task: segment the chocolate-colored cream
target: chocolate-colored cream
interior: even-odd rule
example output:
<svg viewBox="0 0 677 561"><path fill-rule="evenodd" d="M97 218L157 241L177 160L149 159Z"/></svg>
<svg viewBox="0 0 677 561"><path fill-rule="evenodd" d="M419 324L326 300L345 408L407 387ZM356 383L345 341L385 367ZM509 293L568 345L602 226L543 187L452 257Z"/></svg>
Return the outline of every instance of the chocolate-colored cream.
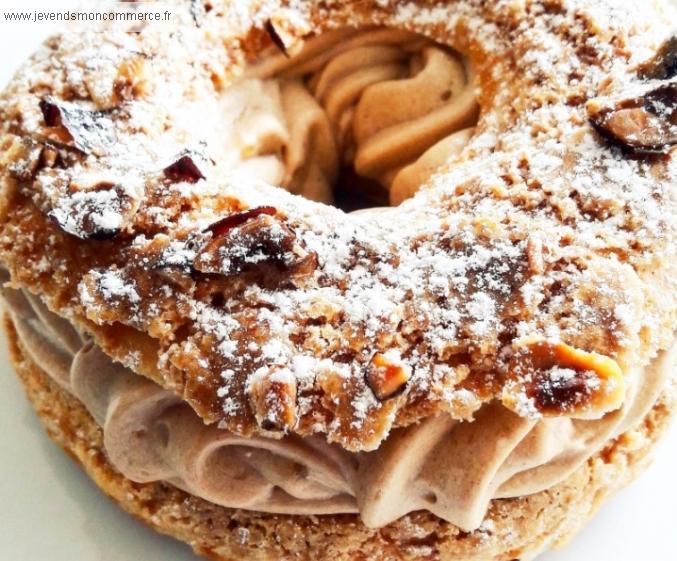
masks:
<svg viewBox="0 0 677 561"><path fill-rule="evenodd" d="M415 426L395 430L375 452L352 454L320 437L244 438L213 426L206 426L182 399L115 362L61 318L50 312L37 297L5 287L3 294L22 345L32 360L85 405L103 431L105 448L112 464L126 477L138 483L163 480L204 499L228 507L287 514L359 513L366 526L380 527L409 512L424 509L468 531L479 527L492 498L516 497L539 492L560 482L613 438L634 427L654 405L677 357L677 346L659 355L649 366L626 372L628 389L623 407L597 420L575 420L568 418L524 419L495 403L481 408L473 422L458 422L445 415L433 417Z"/></svg>
<svg viewBox="0 0 677 561"><path fill-rule="evenodd" d="M358 175L378 182L388 191L391 204L398 204L413 194L441 164L458 154L471 136L478 114L470 70L461 55L418 35L396 29L348 28L330 32L307 40L298 54L289 57L273 48L262 55L243 77L225 91L222 101L227 124L224 158L236 161L236 168L310 199L332 203L332 190L341 166L352 166Z"/></svg>

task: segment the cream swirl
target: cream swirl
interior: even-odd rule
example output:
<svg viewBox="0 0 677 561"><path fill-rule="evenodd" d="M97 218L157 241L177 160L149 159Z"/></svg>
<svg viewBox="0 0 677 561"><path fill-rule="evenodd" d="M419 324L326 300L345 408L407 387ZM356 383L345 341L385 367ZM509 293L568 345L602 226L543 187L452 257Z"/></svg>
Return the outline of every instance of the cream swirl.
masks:
<svg viewBox="0 0 677 561"><path fill-rule="evenodd" d="M165 480L186 491L221 505L267 512L282 512L292 514L313 514L355 512L355 502L352 491L355 463L349 454L317 437L305 438L289 436L279 440L258 437L244 438L213 426L205 426L187 404L171 392L113 361L91 342L85 342L69 323L52 313L34 296L4 288L3 295L10 309L18 336L32 360L61 386L80 400L103 430L105 448L111 462L123 475L137 482ZM80 340L76 349L70 343Z"/></svg>
<svg viewBox="0 0 677 561"><path fill-rule="evenodd" d="M628 390L623 407L595 421L564 418L528 419L517 416L496 402L481 408L473 422L460 422L443 415L430 418L415 426L394 430L378 450L354 455L320 437L245 438L203 423L182 399L117 363L84 338L65 320L50 312L38 297L8 288L2 290L19 338L29 357L61 386L79 399L103 429L105 448L112 465L131 481L144 482L163 480L204 499L228 507L287 514L359 513L365 525L378 528L412 511L425 509L469 532L479 526L492 499L523 496L542 491L563 480L612 439L636 426L656 402L677 360L677 345L659 355L648 367L627 372Z"/></svg>
<svg viewBox="0 0 677 561"><path fill-rule="evenodd" d="M235 115L230 130L239 153L239 168L308 198L328 203L332 201L332 188L338 176L340 165L352 166L358 175L378 181L388 191L391 204L397 204L414 193L441 164L459 153L471 135L478 113L470 71L464 59L454 52L418 35L399 30L375 28L348 28L330 32L308 40L298 54L290 58L278 52L267 52L251 67L244 77L225 92L224 99L230 115Z"/></svg>

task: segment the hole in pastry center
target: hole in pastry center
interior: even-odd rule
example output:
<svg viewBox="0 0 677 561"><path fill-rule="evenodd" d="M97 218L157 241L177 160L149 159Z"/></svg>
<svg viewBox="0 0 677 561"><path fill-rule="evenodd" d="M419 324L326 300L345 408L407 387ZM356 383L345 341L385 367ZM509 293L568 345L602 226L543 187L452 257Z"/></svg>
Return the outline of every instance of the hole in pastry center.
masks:
<svg viewBox="0 0 677 561"><path fill-rule="evenodd" d="M472 135L479 111L475 96L471 70L466 59L456 52L420 35L389 28L345 28L297 41L270 24L268 30L273 43L247 69L244 76L225 93L237 116L232 127L241 158L238 164L241 170L296 194L350 211L397 204L410 197L426 182L438 167L460 152Z"/></svg>

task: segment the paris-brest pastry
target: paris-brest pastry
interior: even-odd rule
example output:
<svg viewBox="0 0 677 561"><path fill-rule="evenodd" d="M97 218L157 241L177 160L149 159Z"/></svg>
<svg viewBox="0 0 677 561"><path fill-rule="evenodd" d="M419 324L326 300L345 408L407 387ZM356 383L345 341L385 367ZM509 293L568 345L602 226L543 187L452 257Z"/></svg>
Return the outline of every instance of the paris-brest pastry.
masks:
<svg viewBox="0 0 677 561"><path fill-rule="evenodd" d="M51 37L18 72L0 98L0 256L8 338L15 368L50 436L81 464L103 491L136 517L216 560L527 560L573 536L607 497L641 471L674 410L676 354L677 42L669 27L676 14L661 2L537 1L237 1L175 2L172 21L127 32L113 25Z"/></svg>

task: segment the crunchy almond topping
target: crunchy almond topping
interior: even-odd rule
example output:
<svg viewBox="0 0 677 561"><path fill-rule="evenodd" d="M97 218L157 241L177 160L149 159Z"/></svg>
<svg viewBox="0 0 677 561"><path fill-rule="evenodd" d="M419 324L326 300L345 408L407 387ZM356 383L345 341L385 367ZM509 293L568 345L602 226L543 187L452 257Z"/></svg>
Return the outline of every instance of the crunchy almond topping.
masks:
<svg viewBox="0 0 677 561"><path fill-rule="evenodd" d="M88 110L71 103L57 101L51 98L45 98L40 101L39 105L42 112L45 124L51 130L47 130L47 136L51 141L74 147L86 154L92 154L98 156L102 156L108 153L116 141L116 136L112 122L104 112Z"/></svg>
<svg viewBox="0 0 677 561"><path fill-rule="evenodd" d="M298 33L298 29L292 29L288 20L282 13L278 13L264 22L264 29L270 38L272 42L285 56L289 58L297 54L302 50L304 42Z"/></svg>
<svg viewBox="0 0 677 561"><path fill-rule="evenodd" d="M590 101L587 107L589 120L598 132L610 141L638 154L667 153L677 142L677 81L650 88L642 95L628 98L612 99L595 99Z"/></svg>
<svg viewBox="0 0 677 561"><path fill-rule="evenodd" d="M118 70L117 76L114 83L114 93L117 99L124 100L143 96L147 90L147 66L146 59L142 56L138 56L133 58L123 61Z"/></svg>
<svg viewBox="0 0 677 561"><path fill-rule="evenodd" d="M60 199L57 204L48 214L49 218L64 231L82 239L103 240L114 237L130 224L140 206L140 196L131 189L112 181L100 180L93 184L84 183L74 180L67 186L68 195Z"/></svg>
<svg viewBox="0 0 677 561"><path fill-rule="evenodd" d="M173 163L164 168L164 174L171 182L176 183L182 182L195 183L202 179L205 179L205 176L197 164L197 155L191 151L183 151Z"/></svg>
<svg viewBox="0 0 677 561"><path fill-rule="evenodd" d="M266 214L272 216L276 214L276 209L271 206L262 206L228 216L212 224L205 229L205 232L211 232L215 237L224 235L230 230L262 214Z"/></svg>
<svg viewBox="0 0 677 561"><path fill-rule="evenodd" d="M526 252L530 274L539 275L545 271L543 243L540 238L530 235L528 238Z"/></svg>
<svg viewBox="0 0 677 561"><path fill-rule="evenodd" d="M639 70L639 76L644 79L658 79L663 80L672 78L677 76L677 35L674 35L664 42L654 57L642 65Z"/></svg>
<svg viewBox="0 0 677 561"><path fill-rule="evenodd" d="M62 125L60 108L56 103L48 99L44 99L39 102L40 107L43 117L46 126L51 127L61 126Z"/></svg>
<svg viewBox="0 0 677 561"><path fill-rule="evenodd" d="M618 409L621 405L625 396L625 383L622 371L614 360L606 356L577 349L561 342L554 344L540 340L518 350L511 361L509 369L509 380L503 395L503 404L520 414L524 414L525 402L535 413L546 416L556 416L565 415L577 418L591 419L599 418L608 412Z"/></svg>
<svg viewBox="0 0 677 561"><path fill-rule="evenodd" d="M22 139L18 137L14 137L8 147L2 150L0 160L0 167L8 166L8 170L12 176L20 181L29 181L34 178L37 171L43 158L43 151L44 149L42 145L30 139Z"/></svg>
<svg viewBox="0 0 677 561"><path fill-rule="evenodd" d="M297 242L295 233L286 225L272 215L276 210L271 207L261 207L223 219L211 226L206 230L212 233L212 238L198 253L193 265L196 270L203 273L219 274L228 276L247 271L283 272L287 276L304 276L312 273L317 266L317 255L313 252L308 252Z"/></svg>
<svg viewBox="0 0 677 561"><path fill-rule="evenodd" d="M283 368L264 368L256 371L249 379L247 389L251 406L260 427L265 430L286 432L295 426L297 418L296 404L297 392L296 381L290 370Z"/></svg>
<svg viewBox="0 0 677 561"><path fill-rule="evenodd" d="M45 145L43 148L40 159L40 165L37 167L53 167L60 162L60 157L59 151L55 148L49 145Z"/></svg>
<svg viewBox="0 0 677 561"><path fill-rule="evenodd" d="M377 352L372 357L368 366L366 380L368 385L378 399L383 401L393 397L404 391L405 387L411 376L411 368L400 360L391 357L383 353Z"/></svg>
<svg viewBox="0 0 677 561"><path fill-rule="evenodd" d="M288 57L290 56L288 52L284 42L278 33L270 18L264 22L264 28L267 33L275 46L286 56Z"/></svg>

